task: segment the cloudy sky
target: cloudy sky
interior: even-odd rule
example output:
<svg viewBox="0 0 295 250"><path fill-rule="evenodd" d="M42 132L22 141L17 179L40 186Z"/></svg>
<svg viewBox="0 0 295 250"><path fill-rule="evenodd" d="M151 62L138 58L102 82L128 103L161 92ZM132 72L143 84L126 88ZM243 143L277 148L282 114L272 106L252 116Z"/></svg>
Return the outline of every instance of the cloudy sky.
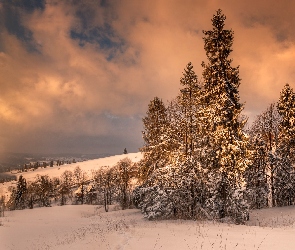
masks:
<svg viewBox="0 0 295 250"><path fill-rule="evenodd" d="M227 0L106 0L64 0L0 0L0 152L71 153L122 153L125 146L129 152L136 152L143 143L141 136L142 125L141 120L145 114L149 101L155 96L161 97L164 101L169 100L176 96L180 88L179 80L187 63L191 61L200 80L202 73L201 61L206 61L201 31L211 29L211 18L219 7L227 17L226 28L234 29L235 35L232 57L234 66L240 65L240 76L242 80L240 88L241 99L245 104L245 112L252 120L272 102L278 99L280 92L286 82L295 88L295 1L287 0L249 0L245 1Z"/></svg>

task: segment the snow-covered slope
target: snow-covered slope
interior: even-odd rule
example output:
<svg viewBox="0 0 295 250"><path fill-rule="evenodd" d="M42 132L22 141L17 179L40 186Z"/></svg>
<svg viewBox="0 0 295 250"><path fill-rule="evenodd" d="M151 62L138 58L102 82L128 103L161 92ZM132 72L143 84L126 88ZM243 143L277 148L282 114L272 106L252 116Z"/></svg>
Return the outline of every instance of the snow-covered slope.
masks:
<svg viewBox="0 0 295 250"><path fill-rule="evenodd" d="M134 162L138 162L141 158L141 153L128 153L130 154L125 154L107 157L98 159L75 163L64 165L44 168L40 168L34 171L26 172L20 173L22 174L17 174L17 176L22 175L26 178L27 181L33 180L33 179L37 174L42 175L48 175L52 178L53 177L60 177L60 176L65 170L69 170L73 171L77 165L78 166L83 170L86 171L91 177L91 170L96 170L100 168L102 166L107 166L111 167L115 165L116 163L124 158L128 157L129 158Z"/></svg>
<svg viewBox="0 0 295 250"><path fill-rule="evenodd" d="M66 170L73 171L78 165L84 172L85 170L90 178L91 176L91 171L96 170L103 166L107 166L111 167L121 160L127 157L133 161L131 162L138 162L142 158L142 154L140 152L136 153L132 153L113 156L98 159L75 163L58 166L49 167L45 168L39 168L34 171L25 172L17 174L17 179L21 174L27 181L33 181L37 174L42 175L47 175L52 178L55 177L60 177L62 173ZM16 184L15 180L11 182L7 182L2 184L0 182L0 197L5 194L6 198L9 194L8 187Z"/></svg>
<svg viewBox="0 0 295 250"><path fill-rule="evenodd" d="M7 212L4 218L0 218L1 223L0 230L0 249L9 250L28 249L32 250L37 249L97 249L101 250L108 249L148 250L155 249L181 250L186 249L203 249L252 250L271 250L275 249L286 250L294 249L295 243L295 229L294 225L295 219L295 210L294 206L286 208L278 208L255 211L255 216L250 217L249 225L230 225L223 223L179 220L173 221L148 221L143 218L139 210L132 209L121 211L111 211L107 213L99 206L85 205L70 205L48 208L38 208L31 210L15 211ZM288 210L288 224L285 219L281 220L282 214ZM261 220L264 226L249 226L257 224ZM273 221L277 222L273 228Z"/></svg>

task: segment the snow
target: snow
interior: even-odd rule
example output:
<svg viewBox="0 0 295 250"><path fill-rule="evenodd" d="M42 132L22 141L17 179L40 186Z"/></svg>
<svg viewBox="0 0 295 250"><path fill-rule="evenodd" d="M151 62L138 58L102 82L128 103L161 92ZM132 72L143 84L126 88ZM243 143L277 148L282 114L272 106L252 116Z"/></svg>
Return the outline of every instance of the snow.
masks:
<svg viewBox="0 0 295 250"><path fill-rule="evenodd" d="M37 249L97 249L101 250L108 249L126 249L130 250L167 249L171 250L188 249L250 249L269 250L276 249L285 250L294 249L295 241L295 206L255 210L250 213L250 221L245 225L236 225L211 221L172 220L150 221L144 218L138 209L118 210L116 206L111 206L109 212L105 212L103 207L95 205L68 205L11 211L5 211L5 217L0 217L0 250ZM34 178L35 174L47 174L51 177L58 176L65 170L72 170L78 165L85 171L108 165L112 166L127 156L133 161L139 160L142 156L138 153L111 157L63 166L43 169L23 174L26 179ZM2 188L8 186L7 182Z"/></svg>
<svg viewBox="0 0 295 250"><path fill-rule="evenodd" d="M153 249L237 249L269 249L294 249L295 219L295 207L275 208L253 211L251 218L247 225L236 225L205 221L193 221L175 220L149 221L144 218L138 209L116 210L113 206L111 211L107 213L100 206L84 205L69 205L67 206L57 206L49 208L35 208L31 210L14 211L6 212L5 218L1 218L0 235L0 248L4 250L15 249L101 249L127 249L131 250L140 249L144 250Z"/></svg>
<svg viewBox="0 0 295 250"><path fill-rule="evenodd" d="M56 177L60 177L60 176L64 171L68 170L73 171L78 165L82 170L87 172L88 176L91 176L91 170L96 170L100 168L102 166L107 166L111 167L121 160L127 157L133 162L137 162L142 158L141 153L128 153L130 154L125 154L107 157L93 160L91 160L69 164L58 166L42 168L38 168L37 170L28 172L25 172L17 174L17 179L19 175L23 175L24 179L25 177L27 181L33 181L35 176L38 174L40 175L44 175L48 174L51 178Z"/></svg>

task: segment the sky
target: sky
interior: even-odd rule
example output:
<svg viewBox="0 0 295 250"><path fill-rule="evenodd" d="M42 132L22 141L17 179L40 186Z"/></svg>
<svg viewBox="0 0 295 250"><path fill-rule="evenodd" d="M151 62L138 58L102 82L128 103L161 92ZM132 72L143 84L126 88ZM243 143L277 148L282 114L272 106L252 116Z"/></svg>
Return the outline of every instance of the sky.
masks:
<svg viewBox="0 0 295 250"><path fill-rule="evenodd" d="M277 101L281 90L287 82L295 89L295 2L290 0L249 0L245 1L227 0L154 0L147 1L135 0L79 0L0 0L0 153L10 152L25 153L103 153L114 154L123 153L124 147L130 152L137 152L143 144L142 135L142 119L145 115L149 101L156 96L162 98L165 102L172 99L178 94L183 70L189 61L193 63L194 69L200 80L202 79L202 61L207 62L204 48L202 31L212 29L211 19L220 7L227 18L225 28L234 30L233 51L230 56L233 60L232 67L240 66L240 91L241 101L245 104L244 113L248 116L250 122L271 103Z"/></svg>

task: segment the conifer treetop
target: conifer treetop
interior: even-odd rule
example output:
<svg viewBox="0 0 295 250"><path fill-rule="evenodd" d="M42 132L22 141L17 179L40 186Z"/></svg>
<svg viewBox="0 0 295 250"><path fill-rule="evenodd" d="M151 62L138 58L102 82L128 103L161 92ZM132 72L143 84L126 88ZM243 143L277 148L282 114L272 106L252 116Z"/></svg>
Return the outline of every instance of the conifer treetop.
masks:
<svg viewBox="0 0 295 250"><path fill-rule="evenodd" d="M180 83L184 88L180 90L182 98L185 98L186 100L188 93L190 96L190 100L192 97L196 98L196 96L201 89L200 84L199 86L198 78L193 68L193 66L191 62L189 62L184 70L183 75L180 79Z"/></svg>
<svg viewBox="0 0 295 250"><path fill-rule="evenodd" d="M234 32L231 30L225 30L224 28L226 16L222 13L221 9L219 9L216 14L215 16L214 14L212 20L211 18L213 28L212 30L204 31L203 32L205 36L203 39L204 41L204 48L206 52L206 54L210 62L210 63L217 62L224 62L232 51L231 47L233 43L233 38ZM230 64L231 60L229 60Z"/></svg>
<svg viewBox="0 0 295 250"><path fill-rule="evenodd" d="M278 103L277 105L278 111L282 118L280 126L281 131L282 133L284 129L285 136L287 136L291 138L295 136L295 128L294 130L295 124L295 94L293 90L287 82L280 94L280 98Z"/></svg>
<svg viewBox="0 0 295 250"><path fill-rule="evenodd" d="M231 47L233 43L233 31L224 29L224 22L226 18L220 9L219 9L213 17L212 22L213 27L212 30L204 31L204 47L208 60L208 64L202 63L203 71L203 76L204 86L206 93L204 96L206 102L220 109L225 114L222 119L217 120L216 118L212 118L218 123L232 123L233 126L238 126L237 124L233 124L232 118L236 121L242 110L243 106L240 102L240 98L238 88L240 84L239 71L239 67L231 67L232 60L227 58L232 50Z"/></svg>
<svg viewBox="0 0 295 250"><path fill-rule="evenodd" d="M194 84L198 83L197 82L197 76L194 71L193 68L193 66L191 62L189 62L186 66L185 70L184 68L183 76L180 80L180 83L184 86Z"/></svg>
<svg viewBox="0 0 295 250"><path fill-rule="evenodd" d="M286 104L290 106L290 105L294 104L295 100L295 95L293 90L287 82L284 87L280 94L280 102L278 104L278 109L280 114L281 114L282 116L283 112L287 111L286 108L287 107L283 105Z"/></svg>

